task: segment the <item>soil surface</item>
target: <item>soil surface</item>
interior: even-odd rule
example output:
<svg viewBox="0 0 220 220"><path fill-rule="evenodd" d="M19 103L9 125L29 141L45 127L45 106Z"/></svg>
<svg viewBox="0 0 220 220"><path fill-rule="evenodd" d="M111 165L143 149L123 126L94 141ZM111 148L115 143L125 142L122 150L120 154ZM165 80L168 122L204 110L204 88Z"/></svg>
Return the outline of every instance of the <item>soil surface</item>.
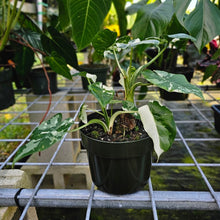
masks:
<svg viewBox="0 0 220 220"><path fill-rule="evenodd" d="M148 137L148 135L145 131L142 123L140 120L136 119L130 114L121 114L123 115L119 115L116 119L113 127L113 131L111 135L105 132L104 131L101 125L97 124L92 124L82 129L83 133L84 133L88 136L99 140L106 141L115 142L132 141L142 139L146 137ZM100 119L103 120L101 117L100 115Z"/></svg>

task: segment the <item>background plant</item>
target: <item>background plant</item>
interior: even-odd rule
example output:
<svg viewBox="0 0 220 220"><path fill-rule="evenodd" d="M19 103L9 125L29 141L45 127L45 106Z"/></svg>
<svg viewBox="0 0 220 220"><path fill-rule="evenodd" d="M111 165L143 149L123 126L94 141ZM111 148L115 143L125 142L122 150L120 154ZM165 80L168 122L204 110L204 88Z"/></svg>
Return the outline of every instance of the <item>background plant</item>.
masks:
<svg viewBox="0 0 220 220"><path fill-rule="evenodd" d="M2 0L0 3L0 51L2 51L5 47L7 44L11 30L13 30L16 24L18 19L23 5L25 1L26 0L22 0L22 1L20 6L18 10L17 7L18 0L15 0L12 6L11 2L8 0Z"/></svg>

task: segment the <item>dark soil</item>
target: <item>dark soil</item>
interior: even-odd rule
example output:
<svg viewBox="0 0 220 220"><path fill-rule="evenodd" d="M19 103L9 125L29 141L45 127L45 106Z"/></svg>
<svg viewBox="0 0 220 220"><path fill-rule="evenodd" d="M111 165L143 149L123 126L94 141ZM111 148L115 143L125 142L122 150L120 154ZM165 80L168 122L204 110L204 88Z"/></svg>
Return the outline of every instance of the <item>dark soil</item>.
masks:
<svg viewBox="0 0 220 220"><path fill-rule="evenodd" d="M149 136L148 135L143 128L143 125L141 121L137 119L135 119L132 115L128 114L122 114L124 115L119 115L116 119L113 127L113 131L111 135L105 132L104 131L101 125L97 124L92 124L82 129L82 132L86 134L87 136L100 140L104 141L117 142L132 141L142 139Z"/></svg>

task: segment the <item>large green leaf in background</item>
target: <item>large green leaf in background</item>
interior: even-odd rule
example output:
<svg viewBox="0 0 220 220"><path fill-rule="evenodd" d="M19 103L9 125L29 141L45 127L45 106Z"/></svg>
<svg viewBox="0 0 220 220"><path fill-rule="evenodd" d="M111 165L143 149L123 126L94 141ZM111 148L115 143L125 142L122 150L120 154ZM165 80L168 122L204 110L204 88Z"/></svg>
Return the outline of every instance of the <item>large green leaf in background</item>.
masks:
<svg viewBox="0 0 220 220"><path fill-rule="evenodd" d="M107 14L110 8L111 4L111 0L68 0L67 3L70 20L70 21L72 28L72 35L73 39L77 46L78 50L80 50L84 48L89 45L89 44L100 29Z"/></svg>
<svg viewBox="0 0 220 220"><path fill-rule="evenodd" d="M48 120L41 123L33 132L31 137L31 141L21 147L18 151L14 159L13 160L13 164L18 161L27 156L33 154L33 153L42 151L48 148L57 142L60 141L74 122L72 118L69 118L62 121L62 114L58 113Z"/></svg>
<svg viewBox="0 0 220 220"><path fill-rule="evenodd" d="M139 38L143 39L147 37L159 37L163 34L167 27L172 17L173 13L173 7L172 0L168 0L163 3L159 4L159 0L152 4L148 4L144 6L138 11L136 20L132 28L132 36L135 38Z"/></svg>
<svg viewBox="0 0 220 220"><path fill-rule="evenodd" d="M104 29L104 30L99 31L96 35L92 42L93 48L94 46L95 51L103 56L104 56L104 51L108 49L115 41L117 37L117 33L115 32L113 32L108 29Z"/></svg>
<svg viewBox="0 0 220 220"><path fill-rule="evenodd" d="M198 49L201 52L205 45L211 41L215 37L220 34L220 10L209 0L201 0L195 10L191 13L189 15L186 19L184 23L185 26L192 36L196 38L197 40L195 43L195 45Z"/></svg>
<svg viewBox="0 0 220 220"><path fill-rule="evenodd" d="M193 0L183 0L185 1L179 0L173 0L174 11L177 18L180 24L184 25L184 20L186 12L187 9L189 5L192 1Z"/></svg>
<svg viewBox="0 0 220 220"><path fill-rule="evenodd" d="M61 56L65 59L67 64L71 65L72 67L77 68L78 66L78 62L76 54L75 49L72 42L65 37L65 36L58 32L55 28L51 26L52 27L48 27L48 31L50 34L54 43L56 46L55 48L51 48L52 52L54 50ZM46 46L45 44L44 46Z"/></svg>
<svg viewBox="0 0 220 220"><path fill-rule="evenodd" d="M145 5L148 1L149 0L141 0L136 3L131 4L130 6L126 8L126 12L129 16L130 15L137 13L137 11Z"/></svg>
<svg viewBox="0 0 220 220"><path fill-rule="evenodd" d="M139 113L145 130L152 139L154 144L154 149L159 159L160 156L163 152L168 150L171 146L173 142L176 135L176 127L172 112L167 108L166 107L161 105L156 101L152 102L149 102L148 105L147 105L140 107L138 111Z"/></svg>
<svg viewBox="0 0 220 220"><path fill-rule="evenodd" d="M201 90L196 86L189 83L186 79L184 75L178 74L174 74L163 71L157 70L151 71L153 70L146 70L142 72L144 78L155 85L169 92L174 92L185 93L187 94L192 93L201 98L203 98L203 96Z"/></svg>
<svg viewBox="0 0 220 220"><path fill-rule="evenodd" d="M120 30L120 36L126 35L127 33L127 21L125 9L126 0L112 0L113 2L117 13L119 26Z"/></svg>
<svg viewBox="0 0 220 220"><path fill-rule="evenodd" d="M67 4L68 0L56 0L58 1L59 15L58 20L59 18L59 28L60 26L62 30L65 30L70 24L70 22L68 12L68 8Z"/></svg>
<svg viewBox="0 0 220 220"><path fill-rule="evenodd" d="M37 21L35 21L27 15L26 14L21 12L21 13L18 20L22 28L30 30L41 34L42 32L43 34L42 30L41 30L36 22Z"/></svg>
<svg viewBox="0 0 220 220"><path fill-rule="evenodd" d="M41 42L41 33L36 32L28 29L27 30L23 29L21 29L17 31L18 35L19 35L24 39L25 43L28 42L32 47L41 51L43 51L43 48Z"/></svg>
<svg viewBox="0 0 220 220"><path fill-rule="evenodd" d="M68 79L72 80L72 76L71 76L69 68L67 66L65 59L61 56L56 53L57 52L51 52L53 53L49 56L48 56L45 58L47 63L49 64L52 70L58 74L62 75L63 76Z"/></svg>
<svg viewBox="0 0 220 220"><path fill-rule="evenodd" d="M23 45L16 44L16 51L15 55L16 71L18 79L21 84L21 86L23 86L27 76L27 74L29 74L32 68L33 64L35 60L34 57L34 53L30 48L22 46Z"/></svg>

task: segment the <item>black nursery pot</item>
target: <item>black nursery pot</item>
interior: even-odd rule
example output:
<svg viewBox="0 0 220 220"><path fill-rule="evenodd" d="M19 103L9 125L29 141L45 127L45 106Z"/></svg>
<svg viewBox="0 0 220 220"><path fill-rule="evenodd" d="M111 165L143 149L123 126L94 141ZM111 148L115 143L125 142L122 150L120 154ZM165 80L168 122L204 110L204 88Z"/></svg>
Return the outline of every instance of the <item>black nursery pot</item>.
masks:
<svg viewBox="0 0 220 220"><path fill-rule="evenodd" d="M6 69L6 68L2 71L0 71L0 110L6 109L7 108L15 104L14 91L12 85L12 72L10 68Z"/></svg>
<svg viewBox="0 0 220 220"><path fill-rule="evenodd" d="M213 105L212 108L214 112L214 122L215 128L218 133L220 133L220 105Z"/></svg>
<svg viewBox="0 0 220 220"><path fill-rule="evenodd" d="M173 48L166 48L166 49L162 55L154 62L148 67L148 68L152 70L158 69L162 70L167 69L172 69L176 68L178 54L178 50ZM155 48L149 48L146 51L147 56L148 54L148 62L158 54L158 50ZM162 61L161 59L162 56Z"/></svg>
<svg viewBox="0 0 220 220"><path fill-rule="evenodd" d="M89 161L90 170L93 182L97 186L99 190L112 194L120 194L118 195L133 193L141 189L146 185L150 175L151 165L152 162L151 159L153 148L153 143L151 138L147 137L143 139L135 141L118 142L114 142L102 141L89 137L81 130L82 145L87 149L87 153Z"/></svg>
<svg viewBox="0 0 220 220"><path fill-rule="evenodd" d="M160 93L160 97L166 100L172 101L179 100L184 100L188 98L188 94L173 92L167 92L166 90L160 89L159 88ZM194 70L193 68L187 67L178 67L172 72L175 74L181 74L185 76L188 82L190 82L193 76Z"/></svg>
<svg viewBox="0 0 220 220"><path fill-rule="evenodd" d="M107 73L109 70L109 66L104 64L82 64L84 65L80 65L78 69L80 70L78 71L84 71L91 74L95 74L97 77L97 82L103 82L101 83L106 84ZM82 77L82 81L83 89L88 90L88 80L84 77Z"/></svg>
<svg viewBox="0 0 220 220"><path fill-rule="evenodd" d="M29 74L29 78L33 93L38 95L43 94L49 94L48 89L48 82L44 72L42 68L35 68L37 69L32 69L31 73ZM57 84L57 74L50 69L51 68L46 68L48 75L48 76L50 80L50 87L51 93L55 93L58 91Z"/></svg>

